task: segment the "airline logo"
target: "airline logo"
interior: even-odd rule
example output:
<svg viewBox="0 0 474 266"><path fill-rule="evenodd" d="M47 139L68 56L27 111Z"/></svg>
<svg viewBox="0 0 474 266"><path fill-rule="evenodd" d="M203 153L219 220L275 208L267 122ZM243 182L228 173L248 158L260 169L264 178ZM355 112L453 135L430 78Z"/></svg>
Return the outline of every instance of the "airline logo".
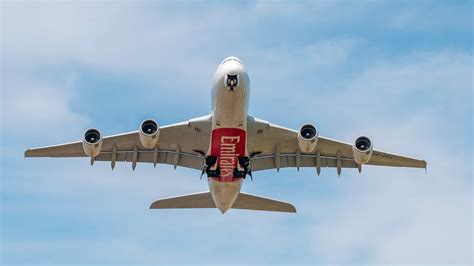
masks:
<svg viewBox="0 0 474 266"><path fill-rule="evenodd" d="M245 156L245 150L246 134L245 130L240 129L236 128L220 128L212 130L211 149L211 156L218 156L217 164L220 169L220 181L227 182L233 181L233 170L237 167L238 161L238 156Z"/></svg>

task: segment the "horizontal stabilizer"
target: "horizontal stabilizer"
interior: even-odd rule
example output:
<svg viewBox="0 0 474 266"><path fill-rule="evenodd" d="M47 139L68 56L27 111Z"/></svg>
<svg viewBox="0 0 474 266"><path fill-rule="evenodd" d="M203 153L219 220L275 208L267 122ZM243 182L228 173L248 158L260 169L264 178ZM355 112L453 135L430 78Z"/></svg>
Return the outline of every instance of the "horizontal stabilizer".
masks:
<svg viewBox="0 0 474 266"><path fill-rule="evenodd" d="M240 209L257 210L266 211L287 212L296 213L296 210L294 206L288 203L266 198L255 196L250 194L240 193L237 199L232 207L234 209Z"/></svg>
<svg viewBox="0 0 474 266"><path fill-rule="evenodd" d="M164 209L187 208L216 208L215 204L209 191L201 193L192 194L158 200L151 204L150 209ZM295 207L288 203L243 193L240 193L232 208L235 209L241 209L254 210L267 211L286 212L295 213L296 211Z"/></svg>
<svg viewBox="0 0 474 266"><path fill-rule="evenodd" d="M162 199L156 201L151 204L150 209L163 209L186 208L216 208L215 204L210 193L211 192L203 192L201 193L191 194L175 197Z"/></svg>

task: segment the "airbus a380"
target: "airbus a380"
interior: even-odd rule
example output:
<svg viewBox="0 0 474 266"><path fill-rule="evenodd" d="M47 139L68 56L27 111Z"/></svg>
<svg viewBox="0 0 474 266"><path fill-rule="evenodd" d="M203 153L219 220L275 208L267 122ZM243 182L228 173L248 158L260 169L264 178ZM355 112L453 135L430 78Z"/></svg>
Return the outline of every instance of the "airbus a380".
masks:
<svg viewBox="0 0 474 266"><path fill-rule="evenodd" d="M231 56L223 60L215 72L212 90L212 110L210 114L183 122L162 127L153 119L148 119L142 122L138 131L103 137L98 129L89 129L85 131L82 141L52 146L30 149L25 152L25 157L90 157L91 165L96 161L109 161L113 170L117 161L131 162L134 170L138 162L169 165L187 167L201 171L201 177L206 174L210 191L158 200L151 204L150 209L191 208L217 208L224 214L229 208L286 212L296 212L295 207L288 203L252 195L241 192L242 183L247 176L252 177L252 173L263 170L290 167L314 167L319 176L322 167L336 168L339 176L342 168L355 168L361 171L362 165L426 168L426 161L410 158L374 150L372 142L367 136L358 137L352 145L320 136L314 124L304 124L296 131L248 115L248 107L250 91L249 77L245 67L239 59Z"/></svg>

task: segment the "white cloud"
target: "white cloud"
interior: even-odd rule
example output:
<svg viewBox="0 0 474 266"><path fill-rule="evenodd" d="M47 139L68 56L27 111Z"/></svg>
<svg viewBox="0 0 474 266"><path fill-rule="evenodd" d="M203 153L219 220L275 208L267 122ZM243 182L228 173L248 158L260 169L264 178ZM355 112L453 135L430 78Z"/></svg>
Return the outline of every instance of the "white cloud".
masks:
<svg viewBox="0 0 474 266"><path fill-rule="evenodd" d="M146 7L140 6L133 3L74 3L70 2L56 3L17 3L9 2L3 4L2 21L2 52L4 56L3 60L11 65L34 66L40 64L44 65L70 63L76 63L96 69L106 71L135 73L180 70L184 67L191 67L183 62L194 62L202 67L210 63L197 55L193 58L188 58L189 54L199 50L206 45L208 36L203 35L204 25L211 25L206 19L187 23L188 21L173 17L162 7L152 5L154 12L149 12ZM195 72L200 73L198 68L193 68Z"/></svg>
<svg viewBox="0 0 474 266"><path fill-rule="evenodd" d="M331 124L325 116L315 121L324 123L331 127L338 128L342 125L347 128L358 131L371 130L376 123L384 124L388 121L398 123L414 115L425 112L445 116L458 116L467 114L470 110L471 92L471 79L473 75L472 56L466 53L447 51L429 53L414 53L398 58L388 58L363 67L357 75L353 74L342 75L340 81L328 80L318 83L314 89L315 93L306 93L296 94L287 101L286 105L294 107L294 112L301 114L300 121L310 121L324 113L331 112ZM445 123L439 119L434 121ZM450 125L457 125L454 123L446 123Z"/></svg>
<svg viewBox="0 0 474 266"><path fill-rule="evenodd" d="M82 130L87 121L85 117L72 111L70 105L72 99L75 95L75 78L72 76L68 78L63 78L58 82L54 82L37 80L33 77L28 75L24 77L18 77L10 76L2 80L2 130L6 133L15 135L23 138L31 136L57 139L58 135L76 134L78 130Z"/></svg>
<svg viewBox="0 0 474 266"><path fill-rule="evenodd" d="M304 48L304 52L306 60L309 60L308 65L315 67L325 67L342 63L345 61L353 50L356 49L358 42L354 39L345 38L345 39L326 40L321 42L312 44Z"/></svg>
<svg viewBox="0 0 474 266"><path fill-rule="evenodd" d="M467 263L471 261L471 245L472 225L471 210L472 206L471 189L472 183L467 180L464 172L456 174L443 164L430 168L427 176L420 171L402 171L395 169L365 169L362 177L343 174L344 182L349 183L335 200L318 203L314 220L312 245L316 254L320 254L323 261L333 263L348 263L358 258L371 263L410 264L422 263L427 264L440 263L444 264ZM469 161L457 158L449 159L443 156L435 158L431 163L436 165L445 161L446 165L465 164Z"/></svg>
<svg viewBox="0 0 474 266"><path fill-rule="evenodd" d="M439 5L427 2L430 4L421 8L420 6L414 7L413 5L398 7L395 12L389 14L386 24L388 28L406 31L419 31L429 29L444 30L442 29L455 30L469 29L472 24L472 10L471 10L462 4L453 2L449 5Z"/></svg>
<svg viewBox="0 0 474 266"><path fill-rule="evenodd" d="M373 263L408 264L418 263L437 264L472 263L472 170L470 166L473 154L464 150L471 131L467 116L462 117L469 107L472 71L472 60L468 54L446 53L414 55L400 60L382 62L358 75L354 82L348 82L348 89L326 103L326 108L348 99L350 104L343 105L335 111L345 117L360 117L359 121L341 119L344 128L352 130L341 133L346 138L357 136L361 132L373 137L376 148L422 158L428 161L428 171L426 175L420 170L363 167L363 176L359 177L350 172L343 175L343 183L350 183L338 192L339 198L318 203L318 214L325 213L324 217L315 214L313 230L313 250L328 263L348 263L357 259ZM419 109L409 108L411 112L398 112L407 102L418 101Z"/></svg>

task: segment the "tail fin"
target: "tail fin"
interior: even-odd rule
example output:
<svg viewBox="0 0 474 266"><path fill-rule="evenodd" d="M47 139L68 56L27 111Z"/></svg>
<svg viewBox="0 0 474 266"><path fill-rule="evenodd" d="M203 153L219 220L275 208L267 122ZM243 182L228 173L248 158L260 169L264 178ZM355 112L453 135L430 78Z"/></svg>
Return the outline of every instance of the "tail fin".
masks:
<svg viewBox="0 0 474 266"><path fill-rule="evenodd" d="M186 208L216 208L216 207L210 192L204 192L202 193L198 193L163 199L155 201L151 204L150 209L163 209ZM296 210L294 206L288 203L243 193L240 193L232 207L234 209L242 209L253 210L268 211L283 212L296 213Z"/></svg>

